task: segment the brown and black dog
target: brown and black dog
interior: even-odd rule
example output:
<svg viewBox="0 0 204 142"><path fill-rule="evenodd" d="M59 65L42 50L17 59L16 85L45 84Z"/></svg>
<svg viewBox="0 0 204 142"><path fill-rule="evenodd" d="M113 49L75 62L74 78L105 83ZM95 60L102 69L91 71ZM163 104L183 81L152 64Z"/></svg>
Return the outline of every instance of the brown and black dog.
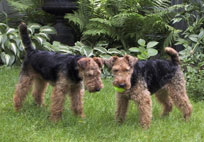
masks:
<svg viewBox="0 0 204 142"><path fill-rule="evenodd" d="M64 108L64 104L67 92L69 94L71 101L71 108L74 114L84 117L83 110L83 102L82 100L84 92L83 83L85 87L89 92L94 92L99 91L103 86L100 76L101 74L101 69L103 66L103 60L97 57L91 58L75 55L67 54L63 54L52 52L47 51L35 50L32 45L31 41L29 37L26 24L21 23L19 27L20 34L26 51L26 56L23 63L18 84L17 84L15 93L13 98L15 110L19 110L22 106L22 104L29 90L33 85L33 92L32 92L36 105L42 105L45 91L48 83L54 86L53 89L51 99L51 120L56 121L60 119Z"/></svg>
<svg viewBox="0 0 204 142"><path fill-rule="evenodd" d="M151 94L155 93L157 99L163 106L163 111L162 115L168 115L171 110L172 110L173 102L183 114L184 119L187 120L191 116L192 110L192 106L186 93L186 89L184 76L179 65L179 57L177 51L170 47L166 47L165 50L166 53L171 56L171 61L167 60L162 60L158 59L152 60L140 61L136 58L128 55L121 57L114 56L109 59L105 61L105 64L112 69L112 72L114 77L113 81L113 85L125 89L125 92L116 94L117 109L116 110L116 120L120 122L124 122L128 106L129 100L133 100L138 106L139 112L139 120L142 127L149 128L152 118L152 101Z"/></svg>

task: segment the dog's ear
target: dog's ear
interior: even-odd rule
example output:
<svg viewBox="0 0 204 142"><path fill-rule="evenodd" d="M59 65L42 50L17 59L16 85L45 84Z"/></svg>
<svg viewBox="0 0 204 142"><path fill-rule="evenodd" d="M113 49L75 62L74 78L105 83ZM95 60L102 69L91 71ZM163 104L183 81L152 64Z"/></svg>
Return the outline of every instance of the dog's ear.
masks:
<svg viewBox="0 0 204 142"><path fill-rule="evenodd" d="M120 57L117 56L113 56L109 59L104 59L104 61L105 65L109 68L113 68L112 67L117 59Z"/></svg>
<svg viewBox="0 0 204 142"><path fill-rule="evenodd" d="M83 58L77 61L77 65L82 69L85 69L90 62L90 60L85 58Z"/></svg>
<svg viewBox="0 0 204 142"><path fill-rule="evenodd" d="M138 58L128 55L125 55L124 57L127 61L130 66L132 67L137 63L138 59Z"/></svg>
<svg viewBox="0 0 204 142"><path fill-rule="evenodd" d="M99 68L103 68L104 66L104 60L101 58L97 57L93 57L93 60L98 64Z"/></svg>

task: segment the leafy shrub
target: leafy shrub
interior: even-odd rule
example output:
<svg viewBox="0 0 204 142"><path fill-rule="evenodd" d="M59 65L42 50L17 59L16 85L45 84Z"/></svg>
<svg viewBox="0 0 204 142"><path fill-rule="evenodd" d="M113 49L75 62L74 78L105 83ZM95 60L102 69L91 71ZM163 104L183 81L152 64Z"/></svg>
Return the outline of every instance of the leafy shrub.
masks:
<svg viewBox="0 0 204 142"><path fill-rule="evenodd" d="M0 54L2 62L7 65L12 65L15 61L16 60L20 60L21 52L23 52L23 48L18 34L18 30L13 28L9 28L6 24L0 23Z"/></svg>
<svg viewBox="0 0 204 142"><path fill-rule="evenodd" d="M184 70L184 73L186 78L187 90L188 94L192 99L197 101L202 100L204 100L204 89L203 84L204 86L204 79L203 81L204 75L204 54L202 53L193 53L191 47L189 47L184 50L180 52L182 62L182 66Z"/></svg>
<svg viewBox="0 0 204 142"><path fill-rule="evenodd" d="M0 55L2 63L9 66L16 62L16 63L21 62L23 51L24 53L24 48L21 42L20 35L19 37L18 29L11 28L7 25L3 23L0 23ZM47 50L52 50L52 49L46 46L44 46L49 40L49 34L54 34L55 32L55 31L52 27L46 26L41 26L38 24L30 24L28 25L28 29L30 32L30 36L33 43L34 48L36 48L36 47L40 49L47 48Z"/></svg>
<svg viewBox="0 0 204 142"><path fill-rule="evenodd" d="M177 44L181 44L183 45L185 49L184 50L180 52L182 62L182 66L184 70L185 75L187 82L187 90L190 97L197 101L200 100L204 100L204 88L203 86L204 82L203 78L204 78L204 40L204 30L202 29L199 30L201 31L197 34L191 32L191 34L188 33L190 27L186 29L186 32L184 32L184 37L186 38L179 38Z"/></svg>
<svg viewBox="0 0 204 142"><path fill-rule="evenodd" d="M184 50L180 52L180 56L182 61L182 65L187 82L187 87L188 95L193 99L197 101L202 100L204 100L204 88L203 86L204 82L203 77L204 79L204 16L203 18L204 12L203 10L204 6L204 1L202 0L198 1L194 1L186 0L183 4L184 6L176 16L176 17L172 19L173 23L176 23L182 20L185 21L186 25L186 29L180 33L180 37L176 40L176 45L182 45L184 48Z"/></svg>
<svg viewBox="0 0 204 142"><path fill-rule="evenodd" d="M174 40L179 31L172 27L169 23L171 19L172 15L175 15L175 10L181 7L179 6L170 6L171 4L169 0L160 0L162 1L152 0L154 1L148 0L145 1L141 0L120 0L118 1L112 0L92 1L86 0L79 0L79 9L72 14L68 14L64 17L78 26L82 34L82 39L84 38L90 40L94 39L98 41L106 40L110 44L115 42L114 46L109 45L109 48L116 47L121 44L123 49L128 50L128 48L136 46L138 42L134 42L142 38L148 41L154 40L162 42L161 45L164 46L169 45Z"/></svg>
<svg viewBox="0 0 204 142"><path fill-rule="evenodd" d="M60 42L54 41L52 45L50 44L47 46L52 48L50 49L57 52L65 53L76 54L88 57L91 57L96 56L104 58L108 58L114 55L116 55L121 56L126 54L126 52L122 50L121 51L115 48L107 49L106 50L107 44L103 43L99 43L94 47L89 46L84 44L84 43L77 41L74 46L70 46L61 44Z"/></svg>
<svg viewBox="0 0 204 142"><path fill-rule="evenodd" d="M19 20L19 18L21 18L20 21L25 21L33 23L37 23L46 24L53 22L55 19L56 18L52 15L47 13L42 10L43 2L43 0L7 0L8 4L14 8L19 14L24 16L18 16L18 19L13 19L15 20ZM13 20L12 18L11 20Z"/></svg>
<svg viewBox="0 0 204 142"><path fill-rule="evenodd" d="M155 41L151 41L146 44L146 41L143 39L139 39L138 41L139 47L137 48L138 47L133 47L129 49L129 51L135 53L135 52L138 53L137 57L142 60L145 59L147 59L151 57L152 56L153 56L157 55L158 51L157 50L152 47L154 47L159 43Z"/></svg>
<svg viewBox="0 0 204 142"><path fill-rule="evenodd" d="M107 43L97 43L95 47L91 47L81 42L76 42L74 46L69 46L61 44L60 43L55 41L53 44L54 45L48 45L49 48L50 46L52 50L58 52L74 54L83 55L87 57L90 57L95 56L100 57L106 59L110 58L112 56L123 56L123 55L132 53L133 56L137 56L138 58L142 60L150 58L151 56L155 56L158 52L157 50L152 47L154 47L159 43L155 41L151 41L146 44L146 41L143 39L139 39L138 41L139 47L133 47L126 51L125 50L121 50L114 48L107 49L108 45ZM107 77L111 76L111 75L108 69L104 67L102 77Z"/></svg>

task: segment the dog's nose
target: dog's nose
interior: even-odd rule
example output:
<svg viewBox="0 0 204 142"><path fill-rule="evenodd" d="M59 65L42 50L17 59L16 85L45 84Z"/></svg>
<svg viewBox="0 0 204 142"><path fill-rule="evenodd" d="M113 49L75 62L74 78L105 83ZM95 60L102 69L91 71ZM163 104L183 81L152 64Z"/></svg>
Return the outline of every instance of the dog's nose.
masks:
<svg viewBox="0 0 204 142"><path fill-rule="evenodd" d="M98 88L95 90L96 92L100 91L100 88Z"/></svg>
<svg viewBox="0 0 204 142"><path fill-rule="evenodd" d="M121 88L125 88L126 84L124 83L120 83L122 84L119 84L120 89Z"/></svg>

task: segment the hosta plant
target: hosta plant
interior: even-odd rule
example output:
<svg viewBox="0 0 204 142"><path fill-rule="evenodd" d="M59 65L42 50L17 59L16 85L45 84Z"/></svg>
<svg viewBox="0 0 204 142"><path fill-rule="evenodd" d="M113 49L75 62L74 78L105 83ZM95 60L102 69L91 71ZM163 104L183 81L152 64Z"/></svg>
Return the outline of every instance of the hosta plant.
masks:
<svg viewBox="0 0 204 142"><path fill-rule="evenodd" d="M110 58L110 57L115 55L120 56L124 56L122 55L128 54L123 50L121 50L114 48L107 49L108 44L104 43L99 43L95 45L97 46L92 47L84 44L84 43L77 41L74 46L70 46L64 45L56 41L54 41L53 44L47 43L46 44L47 48L50 48L51 50L56 52L67 53L80 55L88 57L92 57L95 56L100 57L105 59L106 58ZM111 76L111 75L107 68L103 68L102 73L102 77L107 77Z"/></svg>
<svg viewBox="0 0 204 142"><path fill-rule="evenodd" d="M105 43L99 43L94 47L89 46L84 44L85 43L79 42L81 41L76 42L74 46L70 46L64 45L56 41L54 41L52 45L50 43L46 43L46 47L51 49L52 51L66 53L82 55L87 57L91 57L96 56L104 58L108 58L115 55L120 56L122 56L126 54L127 53L123 50L121 50L114 48L107 49L107 46L109 46Z"/></svg>
<svg viewBox="0 0 204 142"><path fill-rule="evenodd" d="M20 56L23 51L24 50L22 45L21 42L20 38L18 34L18 30L13 28L8 27L6 24L2 23L0 23L0 50L1 62L6 65L12 65L15 61L20 59Z"/></svg>
<svg viewBox="0 0 204 142"><path fill-rule="evenodd" d="M0 23L0 57L1 61L4 64L9 66L15 63L16 62L21 62L22 55L24 51L24 48L21 42L18 29L11 28L7 25L3 23ZM47 48L47 50L52 50L52 49L46 46L44 46L49 40L49 34L54 34L56 33L54 29L52 27L46 26L41 26L38 24L30 24L29 23L28 28L30 35L34 48L43 49L43 48Z"/></svg>

